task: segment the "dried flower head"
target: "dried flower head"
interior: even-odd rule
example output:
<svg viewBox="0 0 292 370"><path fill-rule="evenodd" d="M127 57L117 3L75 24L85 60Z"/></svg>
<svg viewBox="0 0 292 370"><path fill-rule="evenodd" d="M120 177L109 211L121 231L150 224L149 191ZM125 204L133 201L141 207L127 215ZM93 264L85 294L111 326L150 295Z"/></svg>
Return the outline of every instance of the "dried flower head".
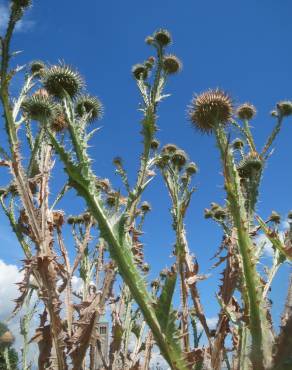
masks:
<svg viewBox="0 0 292 370"><path fill-rule="evenodd" d="M66 65L55 65L50 68L45 70L43 76L43 84L46 89L50 94L55 96L59 98L63 98L65 92L72 98L76 96L80 91L84 85L84 82L79 73Z"/></svg>
<svg viewBox="0 0 292 370"><path fill-rule="evenodd" d="M254 117L256 113L256 109L252 104L248 103L243 103L245 104L240 105L237 110L236 112L239 119L244 120L250 120Z"/></svg>
<svg viewBox="0 0 292 370"><path fill-rule="evenodd" d="M147 68L144 64L137 64L132 67L132 73L135 78L135 79L139 80L141 77L143 80L147 79L148 75L148 71L149 72Z"/></svg>
<svg viewBox="0 0 292 370"><path fill-rule="evenodd" d="M45 65L43 61L39 60L36 60L30 63L30 73L35 75L38 76L42 75L45 69Z"/></svg>
<svg viewBox="0 0 292 370"><path fill-rule="evenodd" d="M170 32L165 29L160 29L156 31L155 31L153 35L154 40L161 46L164 47L168 45L172 42L172 38Z"/></svg>
<svg viewBox="0 0 292 370"><path fill-rule="evenodd" d="M209 90L195 97L192 101L188 111L189 117L194 126L198 129L204 133L211 133L216 125L220 124L226 124L231 118L233 110L231 98L224 92L218 89L214 90Z"/></svg>
<svg viewBox="0 0 292 370"><path fill-rule="evenodd" d="M187 157L186 153L182 150L179 149L174 152L171 158L172 163L180 169L186 164L188 158Z"/></svg>
<svg viewBox="0 0 292 370"><path fill-rule="evenodd" d="M53 221L54 225L58 228L62 227L65 221L64 216L64 212L59 210L55 210L54 212L53 210Z"/></svg>
<svg viewBox="0 0 292 370"><path fill-rule="evenodd" d="M49 97L49 95L46 89L42 88L36 91L35 92L33 95L34 96L36 96Z"/></svg>
<svg viewBox="0 0 292 370"><path fill-rule="evenodd" d="M40 94L34 94L34 95L24 100L21 106L23 111L30 119L40 121L46 120L50 118L52 116L54 109L55 106L50 97Z"/></svg>
<svg viewBox="0 0 292 370"><path fill-rule="evenodd" d="M14 341L14 337L10 331L7 331L3 333L0 337L0 344L8 345L13 343Z"/></svg>
<svg viewBox="0 0 292 370"><path fill-rule="evenodd" d="M62 106L59 103L55 108L53 112L53 115L50 124L52 131L57 132L61 132L67 128L68 126L68 122L63 110Z"/></svg>
<svg viewBox="0 0 292 370"><path fill-rule="evenodd" d="M85 115L87 115L87 120L88 122L92 122L101 118L103 114L103 108L102 104L98 98L92 96L86 95L84 95L79 97L75 105L75 109L77 116L81 117Z"/></svg>
<svg viewBox="0 0 292 370"><path fill-rule="evenodd" d="M283 117L292 115L292 102L290 101L283 101L278 103L277 104L277 109L280 115L281 116Z"/></svg>
<svg viewBox="0 0 292 370"><path fill-rule="evenodd" d="M192 175L196 174L198 172L198 168L196 164L194 162L190 162L186 167L186 173L191 176Z"/></svg>
<svg viewBox="0 0 292 370"><path fill-rule="evenodd" d="M168 55L163 57L163 68L167 74L174 74L180 72L182 68L182 64L180 60L174 55Z"/></svg>

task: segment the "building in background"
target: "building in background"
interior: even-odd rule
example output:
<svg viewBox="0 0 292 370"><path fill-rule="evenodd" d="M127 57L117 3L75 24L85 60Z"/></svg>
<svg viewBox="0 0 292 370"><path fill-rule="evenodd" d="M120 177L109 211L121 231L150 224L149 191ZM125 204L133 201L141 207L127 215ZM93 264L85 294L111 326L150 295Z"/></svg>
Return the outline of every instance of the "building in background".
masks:
<svg viewBox="0 0 292 370"><path fill-rule="evenodd" d="M107 363L108 363L109 342L109 326L108 322L99 322L97 325L97 337L99 341L100 339L100 346L102 354L102 355ZM102 359L98 350L97 348L96 350L97 352L95 357L96 359L95 370L102 370L103 368L103 364Z"/></svg>

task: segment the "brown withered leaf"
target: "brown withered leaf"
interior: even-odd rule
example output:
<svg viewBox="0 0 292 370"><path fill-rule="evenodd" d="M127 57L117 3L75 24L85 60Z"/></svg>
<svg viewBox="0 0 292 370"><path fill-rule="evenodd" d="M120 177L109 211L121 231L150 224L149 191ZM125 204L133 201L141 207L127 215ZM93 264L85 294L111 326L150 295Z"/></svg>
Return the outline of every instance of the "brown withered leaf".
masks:
<svg viewBox="0 0 292 370"><path fill-rule="evenodd" d="M38 368L39 370L43 370L47 369L50 365L50 359L51 355L52 345L51 326L49 325L45 325L45 323L47 319L47 313L45 309L44 311L40 316L40 326L36 329L35 334L31 339L30 342L36 342L38 345L39 351L38 364Z"/></svg>

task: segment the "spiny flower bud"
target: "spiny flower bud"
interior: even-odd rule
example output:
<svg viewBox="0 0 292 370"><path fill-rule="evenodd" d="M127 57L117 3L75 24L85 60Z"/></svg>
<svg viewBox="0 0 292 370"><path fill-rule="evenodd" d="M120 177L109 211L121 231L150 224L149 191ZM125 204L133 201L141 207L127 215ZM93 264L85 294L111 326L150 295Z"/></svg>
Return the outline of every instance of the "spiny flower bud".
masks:
<svg viewBox="0 0 292 370"><path fill-rule="evenodd" d="M240 162L237 167L239 175L244 178L250 177L254 172L259 172L262 168L263 164L262 161L257 155L249 154L241 161Z"/></svg>
<svg viewBox="0 0 292 370"><path fill-rule="evenodd" d="M197 165L193 162L190 162L186 167L186 173L191 176L192 175L196 174L198 170L198 169Z"/></svg>
<svg viewBox="0 0 292 370"><path fill-rule="evenodd" d="M248 103L243 103L245 104L240 105L237 110L236 112L238 117L242 120L250 120L254 117L256 113L256 109L252 104Z"/></svg>
<svg viewBox="0 0 292 370"><path fill-rule="evenodd" d="M137 64L133 66L132 69L133 76L138 80L141 78L144 80L147 79L148 75L148 70L144 64Z"/></svg>
<svg viewBox="0 0 292 370"><path fill-rule="evenodd" d="M160 143L157 139L153 139L150 145L151 149L154 150L158 149L158 148L160 144Z"/></svg>
<svg viewBox="0 0 292 370"><path fill-rule="evenodd" d="M213 212L209 209L206 208L204 211L204 217L207 219L212 218L213 214Z"/></svg>
<svg viewBox="0 0 292 370"><path fill-rule="evenodd" d="M269 219L276 224L280 224L281 218L279 214L277 212L273 211L272 212Z"/></svg>
<svg viewBox="0 0 292 370"><path fill-rule="evenodd" d="M150 268L149 264L148 263L144 263L142 266L142 271L146 273L149 272Z"/></svg>
<svg viewBox="0 0 292 370"><path fill-rule="evenodd" d="M150 45L154 42L154 38L151 36L147 36L145 40L145 42L149 45Z"/></svg>
<svg viewBox="0 0 292 370"><path fill-rule="evenodd" d="M167 145L163 146L162 151L164 153L171 153L169 154L176 152L174 151L178 150L178 147L174 144L168 143L170 144L165 144Z"/></svg>
<svg viewBox="0 0 292 370"><path fill-rule="evenodd" d="M36 94L26 99L25 99L22 104L21 106L23 111L29 118L33 120L42 121L50 118L52 115L55 105L49 97L40 94Z"/></svg>
<svg viewBox="0 0 292 370"><path fill-rule="evenodd" d="M160 46L164 47L168 45L172 42L171 34L167 30L163 29L158 29L160 30L155 31L153 35L154 40L159 44L160 44Z"/></svg>
<svg viewBox="0 0 292 370"><path fill-rule="evenodd" d="M278 112L276 110L272 110L270 113L271 116L274 117L278 117Z"/></svg>
<svg viewBox="0 0 292 370"><path fill-rule="evenodd" d="M220 207L221 208L216 209L214 212L214 216L217 220L221 220L226 218L226 213L225 209Z"/></svg>
<svg viewBox="0 0 292 370"><path fill-rule="evenodd" d="M117 156L117 158L116 156L113 160L113 164L117 167L121 167L122 165L122 158Z"/></svg>
<svg viewBox="0 0 292 370"><path fill-rule="evenodd" d="M76 114L80 117L87 115L87 118L88 122L92 122L101 118L103 114L103 108L102 104L98 98L92 96L86 95L82 96L80 96L77 101L75 107Z"/></svg>
<svg viewBox="0 0 292 370"><path fill-rule="evenodd" d="M159 286L159 281L156 279L151 282L151 287L154 288L158 288Z"/></svg>
<svg viewBox="0 0 292 370"><path fill-rule="evenodd" d="M75 219L77 219L73 216L69 216L67 219L67 223L70 225L74 224L75 223Z"/></svg>
<svg viewBox="0 0 292 370"><path fill-rule="evenodd" d="M22 8L26 8L30 6L31 4L31 0L12 0L13 4L15 4L15 6Z"/></svg>
<svg viewBox="0 0 292 370"><path fill-rule="evenodd" d="M105 178L106 179L96 179L96 185L97 189L100 189L106 192L107 192L111 189L111 185L109 179Z"/></svg>
<svg viewBox="0 0 292 370"><path fill-rule="evenodd" d="M145 213L151 211L151 208L150 204L146 201L144 201L141 205L141 207L140 207L143 212Z"/></svg>
<svg viewBox="0 0 292 370"><path fill-rule="evenodd" d="M288 222L292 222L292 210L290 212L289 210L288 216L287 214Z"/></svg>
<svg viewBox="0 0 292 370"><path fill-rule="evenodd" d="M44 72L45 68L45 64L41 60L37 60L30 63L30 73L35 75L38 76L42 74Z"/></svg>
<svg viewBox="0 0 292 370"><path fill-rule="evenodd" d="M214 202L213 202L210 204L211 206L212 211L214 211L220 208L221 208L219 204Z"/></svg>
<svg viewBox="0 0 292 370"><path fill-rule="evenodd" d="M155 58L152 56L148 58L144 63L145 67L149 68L147 69L152 69L154 65L155 61Z"/></svg>
<svg viewBox="0 0 292 370"><path fill-rule="evenodd" d="M163 68L167 74L174 74L180 72L182 68L182 64L180 60L174 55L168 55L163 58Z"/></svg>
<svg viewBox="0 0 292 370"><path fill-rule="evenodd" d="M145 64L145 67L149 68L147 69L152 69L154 65L155 61L155 58L153 57L149 57L144 64Z"/></svg>
<svg viewBox="0 0 292 370"><path fill-rule="evenodd" d="M46 89L50 94L55 96L59 98L63 98L65 92L72 98L76 96L80 91L84 85L83 79L81 78L80 74L72 69L66 65L55 65L50 68L45 70L43 77L43 84Z"/></svg>
<svg viewBox="0 0 292 370"><path fill-rule="evenodd" d="M186 186L188 183L190 179L190 178L185 172L181 177L181 181L184 186Z"/></svg>
<svg viewBox="0 0 292 370"><path fill-rule="evenodd" d="M225 124L231 119L232 113L232 102L230 97L224 92L220 90L216 89L217 90L210 90L199 95L195 97L192 101L188 111L189 117L194 126L198 129L204 133L211 133L216 126L220 123Z"/></svg>
<svg viewBox="0 0 292 370"><path fill-rule="evenodd" d="M188 159L186 153L182 150L176 150L173 155L171 159L172 163L180 169L184 166Z"/></svg>
<svg viewBox="0 0 292 370"><path fill-rule="evenodd" d="M292 115L292 102L290 101L284 101L277 103L277 109L280 115L283 117Z"/></svg>
<svg viewBox="0 0 292 370"><path fill-rule="evenodd" d="M114 207L116 205L116 201L117 199L115 195L113 194L108 194L108 196L106 200L107 205L110 207Z"/></svg>
<svg viewBox="0 0 292 370"><path fill-rule="evenodd" d="M233 144L231 144L234 150L239 150L243 148L244 147L244 143L241 139L237 138L231 143Z"/></svg>
<svg viewBox="0 0 292 370"><path fill-rule="evenodd" d="M162 155L158 160L156 163L157 167L161 168L159 169L164 169L168 163L170 158L170 155L167 153L162 153Z"/></svg>
<svg viewBox="0 0 292 370"><path fill-rule="evenodd" d="M162 279L165 279L167 277L168 273L169 272L167 268L166 268L162 270L161 270L160 274L159 274Z"/></svg>

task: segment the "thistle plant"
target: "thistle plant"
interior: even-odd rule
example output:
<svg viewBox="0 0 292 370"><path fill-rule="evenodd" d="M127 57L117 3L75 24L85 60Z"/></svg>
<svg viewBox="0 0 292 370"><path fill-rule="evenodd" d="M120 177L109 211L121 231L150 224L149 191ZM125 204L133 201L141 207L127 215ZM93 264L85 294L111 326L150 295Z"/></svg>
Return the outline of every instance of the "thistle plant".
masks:
<svg viewBox="0 0 292 370"><path fill-rule="evenodd" d="M218 224L222 230L222 242L215 257L215 268L224 264L221 282L216 296L220 307L216 329L210 328L200 296L200 281L208 279L208 275L200 273L198 259L189 247L185 219L194 192L198 167L184 150L173 144L160 145L157 138L159 106L168 95L165 91L168 79L182 70L181 60L169 52L173 37L166 29L159 29L145 39L151 53L146 61L134 65L131 72L140 94L141 134L143 145L135 182L131 185L122 157L115 157L113 163L122 183L122 189L116 190L107 179L100 178L93 170L88 142L99 129L91 127L104 115L101 100L85 91L85 83L78 71L63 63L50 65L38 60L30 62L27 67L10 69L12 55L10 44L15 26L31 2L13 0L6 34L1 39L1 68L0 93L8 144L0 150L0 167L9 171L10 180L0 192L0 203L24 254L23 279L19 284L19 297L16 301L15 313L26 307L34 307L22 317L21 328L24 339L22 368L29 368L27 357L29 342L35 341L39 347L38 369L128 369L149 369L153 351L156 346L172 370L222 369L225 364L231 370L291 369L291 282L279 334L275 333L271 318L269 296L273 281L281 266L292 260L292 215L288 217L290 229L283 236L279 226L281 218L274 210L266 221L257 214L258 197L263 173L284 120L292 114L292 102L279 101L273 114L276 124L263 149L257 149L250 122L256 114L256 107L246 102L236 109L230 96L219 89L206 91L194 97L188 109L190 121L201 133L214 135L220 153L226 198L225 204L212 203L204 215ZM151 207L144 193L159 173L162 177L171 200L171 216L175 242L172 251L176 261L150 282L151 266L145 261L143 240L144 220L151 215ZM85 205L77 214L69 215L66 209L58 209L70 192L81 197ZM51 194L50 187L56 159L64 165L64 183L58 194ZM262 271L262 248L258 236L264 236L272 245L274 254L271 266ZM11 99L10 82L16 73L24 73L24 84L18 97ZM110 345L104 350L100 326L105 318L110 321ZM32 312L39 313L39 325L29 341L28 321L32 318ZM26 144L20 140L21 132L25 132ZM73 286L76 279L81 284L79 289ZM74 245L74 253L69 253L69 244ZM34 294L38 299L31 303Z"/></svg>

